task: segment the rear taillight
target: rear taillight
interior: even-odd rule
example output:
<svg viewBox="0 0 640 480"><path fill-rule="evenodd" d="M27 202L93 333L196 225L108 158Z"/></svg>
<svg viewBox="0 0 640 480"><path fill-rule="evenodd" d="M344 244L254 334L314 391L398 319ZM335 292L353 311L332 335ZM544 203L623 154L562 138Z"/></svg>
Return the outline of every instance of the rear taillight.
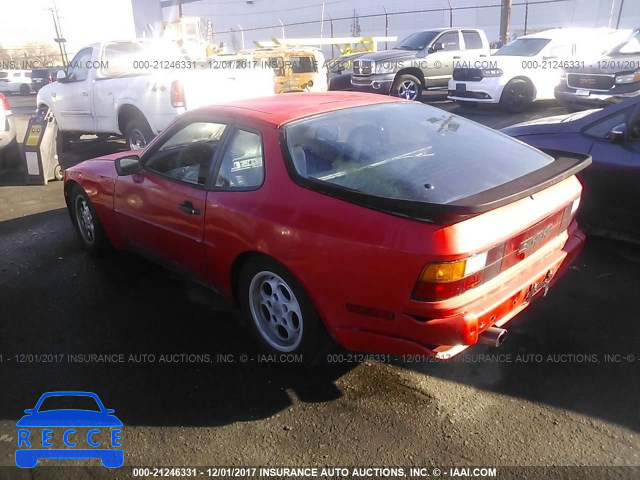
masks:
<svg viewBox="0 0 640 480"><path fill-rule="evenodd" d="M486 282L534 253L550 240L566 230L576 214L579 204L578 198L562 210L557 212L510 239L487 250L467 258L449 262L430 263L425 266L413 290L412 298L421 301L435 301L447 299L461 294L468 290Z"/></svg>
<svg viewBox="0 0 640 480"><path fill-rule="evenodd" d="M171 85L171 103L173 107L185 107L186 105L184 95L184 90L182 85L179 80L174 80Z"/></svg>
<svg viewBox="0 0 640 480"><path fill-rule="evenodd" d="M3 107L5 111L11 110L10 109L10 104L8 98L4 95L0 93L0 101L2 101Z"/></svg>

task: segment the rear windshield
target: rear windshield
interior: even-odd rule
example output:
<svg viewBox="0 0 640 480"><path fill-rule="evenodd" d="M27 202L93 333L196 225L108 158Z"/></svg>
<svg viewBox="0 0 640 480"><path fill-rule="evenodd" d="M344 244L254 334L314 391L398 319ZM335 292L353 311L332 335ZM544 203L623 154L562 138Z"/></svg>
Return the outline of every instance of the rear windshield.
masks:
<svg viewBox="0 0 640 480"><path fill-rule="evenodd" d="M496 131L436 108L413 102L399 102L350 108L311 117L293 122L285 127L287 145L294 169L301 177L364 194L391 199L416 201L444 205L485 191L526 175L553 162L553 158Z"/></svg>

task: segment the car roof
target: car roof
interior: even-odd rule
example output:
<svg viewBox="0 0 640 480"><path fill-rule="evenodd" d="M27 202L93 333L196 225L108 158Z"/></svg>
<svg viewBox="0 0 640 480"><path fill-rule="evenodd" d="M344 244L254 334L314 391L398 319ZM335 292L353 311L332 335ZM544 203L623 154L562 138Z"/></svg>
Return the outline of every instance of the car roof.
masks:
<svg viewBox="0 0 640 480"><path fill-rule="evenodd" d="M300 118L347 108L384 103L407 102L398 98L365 93L336 91L315 93L306 92L282 94L266 97L233 101L233 103L208 106L193 110L184 115L198 116L204 114L222 113L234 116L242 116L254 119L277 127L283 124Z"/></svg>
<svg viewBox="0 0 640 480"><path fill-rule="evenodd" d="M595 28L581 27L577 27L573 28L554 28L531 34L518 37L519 38L531 38L533 39L538 38L554 40L557 39L565 39L569 40L575 37L580 37L599 36L616 32L615 29L604 27Z"/></svg>

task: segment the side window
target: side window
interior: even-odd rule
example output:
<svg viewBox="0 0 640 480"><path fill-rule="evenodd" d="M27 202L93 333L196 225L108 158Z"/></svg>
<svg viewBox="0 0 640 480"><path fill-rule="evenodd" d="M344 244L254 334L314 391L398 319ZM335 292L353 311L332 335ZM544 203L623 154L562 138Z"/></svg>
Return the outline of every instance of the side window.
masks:
<svg viewBox="0 0 640 480"><path fill-rule="evenodd" d="M615 127L627 123L631 113L629 109L627 109L610 116L602 120L587 127L584 131L585 134L602 139L604 139L608 132Z"/></svg>
<svg viewBox="0 0 640 480"><path fill-rule="evenodd" d="M448 32L440 36L437 42L442 43L444 47L444 51L453 51L460 50L459 40L459 36L457 31L455 32Z"/></svg>
<svg viewBox="0 0 640 480"><path fill-rule="evenodd" d="M481 37L479 33L475 31L464 31L462 32L466 50L478 49L482 49L483 45Z"/></svg>
<svg viewBox="0 0 640 480"><path fill-rule="evenodd" d="M231 138L227 148L223 156L215 184L216 187L238 188L256 188L262 185L264 178L264 162L262 144L262 139L259 134L243 130L236 130Z"/></svg>
<svg viewBox="0 0 640 480"><path fill-rule="evenodd" d="M87 63L91 60L92 50L91 48L86 48L77 53L76 55L70 63L67 69L67 78L69 82L80 81L86 80L88 74L88 70Z"/></svg>
<svg viewBox="0 0 640 480"><path fill-rule="evenodd" d="M224 124L205 122L195 122L186 126L173 135L154 153L145 161L145 168L180 181L194 185L205 186L216 149L226 128Z"/></svg>

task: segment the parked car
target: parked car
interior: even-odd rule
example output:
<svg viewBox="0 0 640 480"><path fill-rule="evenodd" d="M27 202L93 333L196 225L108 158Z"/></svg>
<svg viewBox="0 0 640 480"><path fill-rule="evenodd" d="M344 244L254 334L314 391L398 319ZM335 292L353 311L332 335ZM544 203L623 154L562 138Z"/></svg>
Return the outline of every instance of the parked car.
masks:
<svg viewBox="0 0 640 480"><path fill-rule="evenodd" d="M564 105L572 109L595 107L602 107L632 97L640 95L640 29L631 32L627 31L624 40L617 43L614 47L607 50L603 55L580 62L576 67L566 69L559 84L555 90L555 97Z"/></svg>
<svg viewBox="0 0 640 480"><path fill-rule="evenodd" d="M58 72L58 81L44 86L37 94L37 109L50 109L57 123L60 134L59 142L65 150L71 140L83 134L124 135L131 149L144 147L152 138L167 127L181 112L217 101L222 101L273 94L274 88L273 72L269 69L219 68L187 59L171 44L138 41L98 43L81 49L72 60L65 71Z"/></svg>
<svg viewBox="0 0 640 480"><path fill-rule="evenodd" d="M515 125L501 131L538 148L552 148L592 155L594 163L578 175L585 186L579 220L590 232L640 240L640 195L637 190L640 183L640 96L603 109L587 110L582 112L540 119Z"/></svg>
<svg viewBox="0 0 640 480"><path fill-rule="evenodd" d="M353 61L368 53L369 52L358 52L341 56L330 61L328 90L335 91L345 91L352 90L351 78L353 71Z"/></svg>
<svg viewBox="0 0 640 480"><path fill-rule="evenodd" d="M20 161L18 146L16 138L16 129L12 113L8 99L4 94L0 93L0 168L9 168L15 166Z"/></svg>
<svg viewBox="0 0 640 480"><path fill-rule="evenodd" d="M63 68L61 67L59 68L54 68L38 69L32 70L32 87L35 92L37 92L44 86L57 80L57 72Z"/></svg>
<svg viewBox="0 0 640 480"><path fill-rule="evenodd" d="M613 29L567 28L557 28L523 36L502 47L490 57L457 62L448 86L448 98L468 104L498 104L507 111L518 112L528 109L535 100L554 100L554 90L561 78L563 67L579 63L575 58L590 52L606 43L606 38L617 32Z"/></svg>
<svg viewBox="0 0 640 480"><path fill-rule="evenodd" d="M574 174L589 164L589 156L552 152L552 156L475 123L421 103L367 94L329 92L291 94L203 108L184 114L143 151L117 154L86 161L65 171L65 200L82 245L92 253L102 253L111 247L141 250L213 287L240 308L257 341L269 352L301 354L307 364L318 359L330 337L348 349L380 352L451 356L478 342L499 345L506 331L501 328L562 274L579 251L585 238L573 220L582 188Z"/></svg>
<svg viewBox="0 0 640 480"><path fill-rule="evenodd" d="M32 91L32 87L31 70L4 70L0 72L0 92L24 95L29 95Z"/></svg>
<svg viewBox="0 0 640 480"><path fill-rule="evenodd" d="M433 87L446 88L453 72L454 63L467 59L490 54L490 45L483 30L464 28L438 28L414 33L400 42L391 50L372 52L354 61L352 83L355 90L389 94L411 100L420 100L423 90Z"/></svg>

